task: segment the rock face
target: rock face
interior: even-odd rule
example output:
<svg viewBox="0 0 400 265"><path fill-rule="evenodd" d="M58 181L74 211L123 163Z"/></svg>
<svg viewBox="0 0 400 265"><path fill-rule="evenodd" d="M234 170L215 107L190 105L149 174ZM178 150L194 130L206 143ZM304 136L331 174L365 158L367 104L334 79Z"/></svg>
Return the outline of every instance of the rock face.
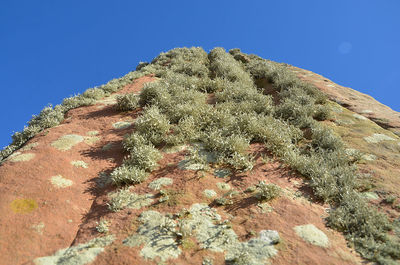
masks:
<svg viewBox="0 0 400 265"><path fill-rule="evenodd" d="M169 147L162 144L155 147L162 155L153 169L141 171L131 165L130 170L142 178L136 182L113 184L113 171L132 157L127 138L136 130L135 122L147 110L141 106L128 111L120 111L115 107L120 96L130 93L140 94L145 88L148 97L161 101L147 86L168 77L158 73L165 68L180 74L196 76L187 69L200 73L204 68L217 76L211 81L214 86L225 86L218 77L218 68L212 67L212 55L193 68L189 54L182 68L176 66L168 68L174 61L176 50L139 68L145 74L122 87L119 91L100 97L90 104L69 110L60 124L40 132L0 163L0 263L5 265L20 264L221 264L361 264L374 258L361 256L346 242L346 230L334 229L326 226L329 215L336 205L322 202L308 185L309 181L298 172L293 170L260 142L248 143L247 152L253 153L252 166L245 170L237 170L229 165L212 149L209 142L196 149L197 143ZM332 114L330 118L322 122L341 138L348 149L349 158L358 157L359 190L372 207L378 206L395 227L400 223L400 114L369 97L349 88L342 87L308 71L289 66L288 69L329 96L327 104ZM266 183L281 187L267 203L258 196L260 183ZM187 86L204 86L206 91L211 83L202 84L202 74L197 74L196 79L191 79ZM205 92L210 106L218 109L218 96L214 99L216 92ZM247 63L252 57L243 54L232 56L241 64ZM230 140L230 145L240 149L243 144L240 137ZM186 128L200 126L187 119L180 119ZM392 233L395 243L399 238L400 228L395 228ZM237 153L230 156L242 163L243 159ZM150 126L160 126L147 117ZM234 80L238 73L226 77ZM182 110L184 106L176 105L176 110ZM267 90L274 96L269 83ZM385 264L384 258L375 262ZM152 139L158 138L153 132Z"/></svg>

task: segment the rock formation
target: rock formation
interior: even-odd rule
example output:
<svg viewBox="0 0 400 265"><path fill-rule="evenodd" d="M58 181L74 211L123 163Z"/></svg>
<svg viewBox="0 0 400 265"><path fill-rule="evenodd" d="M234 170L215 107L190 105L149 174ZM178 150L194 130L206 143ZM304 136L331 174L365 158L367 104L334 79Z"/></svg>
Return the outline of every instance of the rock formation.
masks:
<svg viewBox="0 0 400 265"><path fill-rule="evenodd" d="M400 257L400 114L359 92L336 84L317 74L285 64L276 63L236 49L228 51L217 47L208 54L200 48L178 48L161 54L150 63L141 63L135 71L99 87L89 89L81 95L65 99L61 105L46 108L31 120L23 131L15 134L12 143L0 153L0 264L8 265L15 264L231 264L361 264L365 263L396 264Z"/></svg>

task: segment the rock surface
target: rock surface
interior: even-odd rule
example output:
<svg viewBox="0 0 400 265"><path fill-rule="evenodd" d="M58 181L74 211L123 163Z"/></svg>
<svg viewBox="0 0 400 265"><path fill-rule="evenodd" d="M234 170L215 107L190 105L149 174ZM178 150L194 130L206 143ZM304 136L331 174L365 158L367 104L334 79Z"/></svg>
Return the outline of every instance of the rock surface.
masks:
<svg viewBox="0 0 400 265"><path fill-rule="evenodd" d="M326 264L360 264L364 262L354 250L348 247L344 235L325 226L328 205L315 201L304 180L272 157L266 162L259 156L255 157L252 173L234 173L221 167L202 175L197 172L203 165L188 163L186 147L165 151L159 165L142 184L118 191L110 184L109 176L113 169L120 165L127 153L123 151L122 142L126 134L131 132L139 112L117 112L114 107L116 95L140 91L145 83L156 81L153 76L145 76L126 86L116 94L99 100L93 105L70 110L64 122L37 135L0 165L0 256L4 265L21 264L224 264L246 260L252 264L320 264L321 259ZM365 178L374 179L375 187L365 192L373 204L382 203L385 192L399 196L400 178L400 153L400 114L369 97L354 90L340 86L320 76L302 69L291 68L303 79L314 84L330 97L335 117L325 123L340 134L349 147L365 154L360 170ZM283 195L267 203L259 203L250 191L258 182L266 180L283 188ZM397 219L400 211L384 203L384 210ZM223 206L215 204L216 197L230 202ZM261 146L251 145L252 152L259 150ZM207 159L212 159L213 154L207 153Z"/></svg>

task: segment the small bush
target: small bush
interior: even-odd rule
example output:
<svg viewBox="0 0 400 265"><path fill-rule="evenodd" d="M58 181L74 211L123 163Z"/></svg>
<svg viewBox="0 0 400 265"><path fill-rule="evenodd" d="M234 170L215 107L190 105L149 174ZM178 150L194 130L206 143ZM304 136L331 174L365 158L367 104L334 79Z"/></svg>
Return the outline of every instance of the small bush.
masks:
<svg viewBox="0 0 400 265"><path fill-rule="evenodd" d="M274 184L267 184L263 181L260 181L256 186L257 194L256 192L256 197L260 200L265 201L269 201L274 199L280 196L281 192L281 188L278 186Z"/></svg>
<svg viewBox="0 0 400 265"><path fill-rule="evenodd" d="M328 127L323 127L317 126L319 127L313 127L312 130L312 144L315 148L319 148L327 150L336 150L340 148L343 148L343 144L340 138L335 135L332 130L327 128Z"/></svg>
<svg viewBox="0 0 400 265"><path fill-rule="evenodd" d="M110 222L109 222L106 220L100 220L100 222L95 222L97 223L96 230L100 233L107 233L109 230Z"/></svg>
<svg viewBox="0 0 400 265"><path fill-rule="evenodd" d="M138 133L145 137L148 141L157 146L164 142L167 134L170 130L171 126L169 121L165 115L160 113L159 107L153 106L152 107L146 108L143 114L137 119L135 123L135 127Z"/></svg>
<svg viewBox="0 0 400 265"><path fill-rule="evenodd" d="M149 174L145 172L145 170L138 168L134 166L124 165L122 165L114 170L111 174L111 179L114 184L118 186L120 185L129 184L138 184L142 182L146 179L148 175Z"/></svg>
<svg viewBox="0 0 400 265"><path fill-rule="evenodd" d="M81 95L86 98L91 98L97 100L109 95L109 93L106 93L103 89L97 88L89 88Z"/></svg>
<svg viewBox="0 0 400 265"><path fill-rule="evenodd" d="M139 99L140 99L138 95L133 93L127 93L129 94L121 95L117 96L117 100L116 109L120 111L129 111L134 110L139 107Z"/></svg>
<svg viewBox="0 0 400 265"><path fill-rule="evenodd" d="M124 164L128 166L137 168L150 172L157 166L157 162L162 158L162 156L159 151L159 150L150 145L139 145L134 147L133 147L128 157L124 162Z"/></svg>
<svg viewBox="0 0 400 265"><path fill-rule="evenodd" d="M123 140L123 145L124 149L130 152L136 147L149 144L149 140L147 139L142 135L136 132L134 132L131 134Z"/></svg>

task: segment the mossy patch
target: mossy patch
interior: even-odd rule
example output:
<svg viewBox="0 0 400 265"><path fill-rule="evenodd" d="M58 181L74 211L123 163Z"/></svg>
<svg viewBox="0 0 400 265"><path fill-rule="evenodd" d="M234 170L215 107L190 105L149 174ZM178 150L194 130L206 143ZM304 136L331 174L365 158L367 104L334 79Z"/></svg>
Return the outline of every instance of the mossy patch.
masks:
<svg viewBox="0 0 400 265"><path fill-rule="evenodd" d="M32 160L35 156L35 154L31 153L25 153L23 154L19 154L13 155L9 157L9 161L14 162L23 162Z"/></svg>
<svg viewBox="0 0 400 265"><path fill-rule="evenodd" d="M64 151L69 150L75 145L83 141L84 141L84 137L83 137L79 135L72 134L68 135L65 135L61 137L57 140L51 143L51 147L52 146L61 151Z"/></svg>
<svg viewBox="0 0 400 265"><path fill-rule="evenodd" d="M172 185L173 181L171 178L163 177L161 178L159 178L151 182L148 186L150 188L154 190L159 190L164 186Z"/></svg>
<svg viewBox="0 0 400 265"><path fill-rule="evenodd" d="M296 234L302 238L307 242L314 245L326 248L329 247L329 240L325 233L320 230L312 224L306 224L308 225L303 225L294 227Z"/></svg>
<svg viewBox="0 0 400 265"><path fill-rule="evenodd" d="M29 213L33 211L38 208L38 206L37 202L33 199L18 198L20 199L16 199L11 202L10 206L13 212L18 213Z"/></svg>
<svg viewBox="0 0 400 265"><path fill-rule="evenodd" d="M130 122L124 121L120 121L118 122L112 124L112 125L115 129L119 129L120 130L125 129L131 126L133 124Z"/></svg>
<svg viewBox="0 0 400 265"><path fill-rule="evenodd" d="M54 187L55 186L57 188L65 188L70 186L73 185L73 181L70 180L65 178L60 175L52 176L50 180Z"/></svg>
<svg viewBox="0 0 400 265"><path fill-rule="evenodd" d="M79 160L74 160L76 161L71 161L71 164L75 167L88 168L88 166L86 162Z"/></svg>
<svg viewBox="0 0 400 265"><path fill-rule="evenodd" d="M113 235L103 237L95 238L84 244L79 244L79 245L59 250L51 256L37 258L33 261L35 265L49 265L53 264L62 265L71 265L69 264L78 265L82 265L87 264L92 262L96 259L97 255L104 251L104 248L113 242L115 238Z"/></svg>

